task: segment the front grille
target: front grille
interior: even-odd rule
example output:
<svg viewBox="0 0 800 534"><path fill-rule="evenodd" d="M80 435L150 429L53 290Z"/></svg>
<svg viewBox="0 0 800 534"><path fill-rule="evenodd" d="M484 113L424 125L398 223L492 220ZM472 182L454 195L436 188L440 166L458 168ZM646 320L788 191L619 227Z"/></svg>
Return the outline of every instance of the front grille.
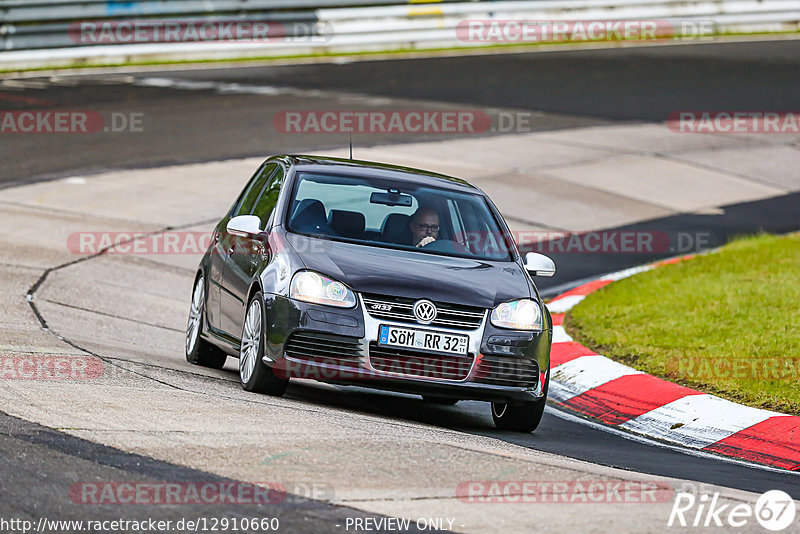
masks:
<svg viewBox="0 0 800 534"><path fill-rule="evenodd" d="M286 356L297 360L315 363L357 368L361 367L363 353L359 338L304 331L299 331L292 334L286 344L285 349Z"/></svg>
<svg viewBox="0 0 800 534"><path fill-rule="evenodd" d="M535 387L538 382L538 362L534 360L493 355L481 355L476 367L473 377L474 381L486 384L510 387Z"/></svg>
<svg viewBox="0 0 800 534"><path fill-rule="evenodd" d="M457 355L437 355L399 348L393 348L380 346L375 342L371 342L369 348L369 358L373 369L380 372L397 374L411 377L420 378L454 380L464 380L469 374L474 359L472 355L461 356Z"/></svg>
<svg viewBox="0 0 800 534"><path fill-rule="evenodd" d="M413 313L413 306L417 299L368 294L362 294L365 307L370 316L380 319L386 319L401 322L418 324ZM485 310L481 308L449 304L448 303L434 302L438 310L437 318L429 325L462 330L473 330L478 328L481 324L485 315Z"/></svg>

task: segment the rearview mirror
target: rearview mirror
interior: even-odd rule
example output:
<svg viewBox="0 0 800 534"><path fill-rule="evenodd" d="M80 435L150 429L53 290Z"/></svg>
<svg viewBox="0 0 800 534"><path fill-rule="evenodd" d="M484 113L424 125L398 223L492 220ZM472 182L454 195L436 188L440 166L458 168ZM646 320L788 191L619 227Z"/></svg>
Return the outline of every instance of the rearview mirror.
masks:
<svg viewBox="0 0 800 534"><path fill-rule="evenodd" d="M389 206L395 206L410 207L412 204L412 197L409 195L400 193L398 190L390 189L387 193L373 192L370 197L370 202L374 204L381 204Z"/></svg>
<svg viewBox="0 0 800 534"><path fill-rule="evenodd" d="M227 222L227 232L232 235L245 238L252 238L262 233L261 228L261 221L259 217L251 215L244 215L240 216L234 217Z"/></svg>
<svg viewBox="0 0 800 534"><path fill-rule="evenodd" d="M533 276L537 276L550 277L554 275L556 271L555 265L552 259L542 254L530 252L525 255L525 269Z"/></svg>

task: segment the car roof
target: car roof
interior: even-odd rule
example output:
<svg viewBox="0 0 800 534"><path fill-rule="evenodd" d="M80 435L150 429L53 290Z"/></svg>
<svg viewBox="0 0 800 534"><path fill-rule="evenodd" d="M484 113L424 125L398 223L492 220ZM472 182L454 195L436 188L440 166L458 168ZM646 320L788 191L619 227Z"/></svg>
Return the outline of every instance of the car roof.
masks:
<svg viewBox="0 0 800 534"><path fill-rule="evenodd" d="M325 172L333 174L345 174L361 176L368 176L431 185L442 188L484 194L479 188L462 179L424 170L414 168L369 161L347 159L323 156L305 155L278 155L270 157L267 161L279 160L294 167L298 170Z"/></svg>

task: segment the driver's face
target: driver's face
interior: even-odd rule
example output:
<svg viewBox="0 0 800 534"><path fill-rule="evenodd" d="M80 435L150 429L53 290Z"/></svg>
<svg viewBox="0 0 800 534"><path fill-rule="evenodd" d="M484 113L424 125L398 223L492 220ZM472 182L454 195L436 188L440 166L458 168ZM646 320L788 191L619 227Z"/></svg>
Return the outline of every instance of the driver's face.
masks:
<svg viewBox="0 0 800 534"><path fill-rule="evenodd" d="M424 237L431 236L437 239L439 228L439 219L438 214L434 211L424 211L416 216L410 223L410 227L412 231L414 239L414 244L419 243Z"/></svg>

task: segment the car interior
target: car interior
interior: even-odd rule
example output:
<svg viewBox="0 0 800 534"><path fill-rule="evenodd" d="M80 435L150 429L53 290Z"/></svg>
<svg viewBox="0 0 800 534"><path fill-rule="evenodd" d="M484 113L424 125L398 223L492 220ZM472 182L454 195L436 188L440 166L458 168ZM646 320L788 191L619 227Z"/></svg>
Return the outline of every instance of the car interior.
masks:
<svg viewBox="0 0 800 534"><path fill-rule="evenodd" d="M506 237L493 221L491 213L479 199L463 194L452 194L422 187L401 189L391 182L376 186L358 178L307 174L297 187L288 219L288 229L296 233L373 245L406 248L441 254L507 261L511 258L508 253L508 245L504 245ZM414 247L412 231L409 224L414 213L421 206L429 207L439 214L439 230L435 240L419 248Z"/></svg>
<svg viewBox="0 0 800 534"><path fill-rule="evenodd" d="M337 209L327 210L324 204L319 199L305 199L296 203L290 222L290 228L299 233L337 237L372 242L399 245L410 245L412 240L412 233L409 225L412 216L404 213L388 213L379 228L366 228L366 216L361 212ZM440 214L440 228L438 240L449 240L449 235L447 221L447 211L437 210Z"/></svg>

